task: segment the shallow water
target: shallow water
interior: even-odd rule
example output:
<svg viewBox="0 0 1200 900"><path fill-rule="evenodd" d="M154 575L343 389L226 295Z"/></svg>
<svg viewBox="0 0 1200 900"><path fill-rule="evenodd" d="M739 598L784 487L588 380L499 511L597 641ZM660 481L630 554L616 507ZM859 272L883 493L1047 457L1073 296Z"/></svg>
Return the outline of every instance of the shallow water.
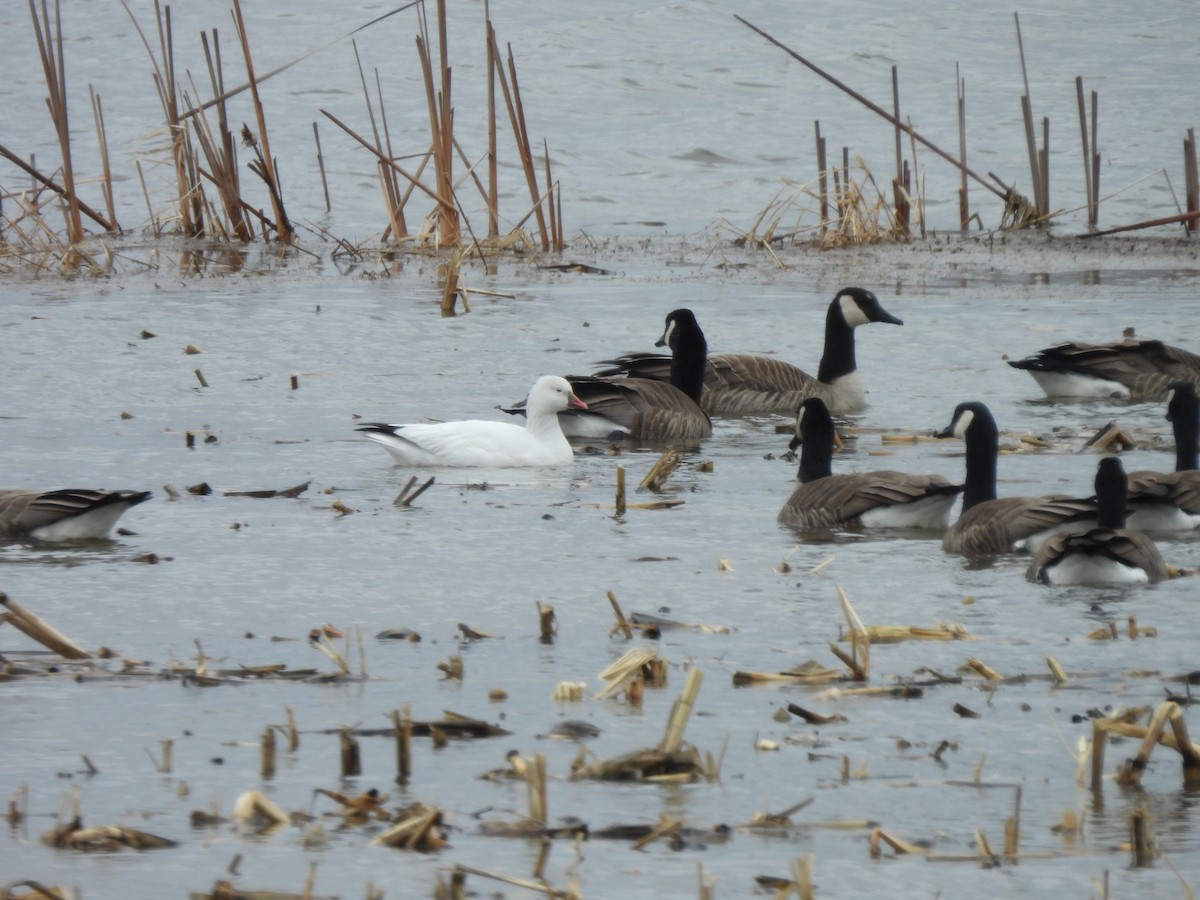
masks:
<svg viewBox="0 0 1200 900"><path fill-rule="evenodd" d="M588 841L579 866L565 841L555 845L546 876L560 886L576 873L587 896L655 897L691 894L700 862L724 895L748 895L754 875L785 875L794 856L813 853L820 889L877 896L904 877L912 894L1086 892L1107 870L1114 892L1178 893L1179 881L1165 863L1133 871L1123 850L1129 812L1144 802L1154 812L1157 839L1184 880L1200 879L1196 801L1167 750L1158 749L1140 791L1077 786L1072 754L1090 709L1157 703L1195 663L1194 584L1185 579L1146 589L1046 589L1026 583L1020 559L978 569L941 553L935 536L838 536L801 541L774 521L795 472L775 420L724 422L669 482L682 507L611 516L616 464L639 481L658 453L585 454L561 471L409 472L352 432L356 419L493 416L543 372L579 372L612 353L650 347L669 308L692 306L714 350L764 351L815 369L825 305L853 271L906 324L861 329L857 350L872 404L860 423L870 428L941 429L960 399L985 399L1005 430L1046 434L1065 426L1073 448L1106 421L1167 432L1160 407L1040 403L1033 380L1001 362L1064 337L1110 338L1127 325L1191 345L1199 267L1184 247L1174 267L1037 253L999 257L970 252L956 266L905 249L840 256L795 253L786 272L732 251L719 271L702 248L661 256L614 252L599 261L617 276L556 275L515 263L473 282L514 296L476 299L472 314L440 319L432 274L414 265L388 280L278 272L270 277L138 278L114 282L12 282L0 319L9 374L3 427L10 484L153 487L157 497L122 520L135 534L89 548L9 545L0 550L3 589L87 647L106 645L158 669L203 650L214 666L333 667L302 638L323 622L366 635L367 682L336 685L258 683L198 690L171 680L17 680L4 686L0 788L29 787L32 819L0 836L0 877L77 885L88 896L159 896L164 877L180 891L207 889L240 853L238 886L300 891L310 861L318 865L317 893L362 896L369 881L397 896L429 896L435 873L457 862L524 877L534 865L536 845L478 835L479 820L525 809L524 786L476 781L511 749L548 755L550 817L578 816L594 828L678 816L693 827L736 824L814 796L796 822L866 819L909 841L932 841L938 854L971 854L976 828L999 848L1015 790L962 786L978 771L984 785L1020 785L1022 852L1049 855L990 870L904 858L868 863L867 831L804 829L779 838L736 832L728 843L671 851L661 842L634 856L624 842ZM869 624L962 623L977 641L875 646L871 684L957 670L972 656L1007 674L1042 676L1051 655L1074 677L1060 690L1042 679L990 688L972 675L913 700L841 697L798 686L732 687L734 670L781 671L809 659L837 665L826 646L843 628L838 585ZM327 844L306 850L299 826L259 839L225 826L192 831L188 812L214 806L226 816L237 793L260 786L287 809L331 811L313 788L390 791L395 805L418 798L446 809L452 848L431 859L368 845L368 832L325 821ZM728 738L720 785L618 786L565 781L576 746L538 738L563 719L586 719L602 731L587 747L602 759L656 743L689 667L705 674L686 740L716 754ZM661 611L684 622L730 626L728 635L671 630L656 647L671 663L667 688L648 691L641 711L616 702L552 703L556 683L595 678L627 645L610 636L609 590L630 610ZM363 738L364 775L341 784L335 727L378 727L404 703L422 720L449 709L504 725L512 736L433 748L416 738L412 785L396 790L391 740ZM107 856L52 851L36 841L74 785L87 824L125 823L180 841L178 849ZM1001 493L1090 492L1094 454L1058 452L1004 457ZM958 443L887 444L868 433L835 462L837 469L900 468L962 477ZM265 785L258 773L258 736L294 708L303 742ZM1156 639L1092 641L1086 633L1129 616L1159 631ZM848 719L820 729L771 717L788 702ZM221 497L221 489L285 488L311 478L299 500ZM560 634L552 647L537 643L536 600L556 607ZM438 479L410 511L390 503L412 474ZM1073 843L1050 831L1068 810L1086 814L1085 834ZM1172 541L1167 556L1177 565L1200 566L1200 542ZM174 771L157 775L145 753L174 738ZM1170 468L1169 452L1136 449L1126 467ZM378 642L370 636L397 625L420 631L421 644ZM445 681L435 665L457 652L464 657L464 682ZM216 487L216 495L167 500L161 485ZM458 622L499 636L461 645ZM1129 742L1109 747L1109 768L1136 749ZM779 752L755 752L754 736L781 742ZM186 449L188 428L217 438ZM981 715L962 720L951 709L959 702ZM938 764L929 756L943 739L952 745ZM100 770L84 778L81 752ZM6 630L3 648L27 646ZM334 499L358 511L338 517Z"/></svg>
<svg viewBox="0 0 1200 900"><path fill-rule="evenodd" d="M559 887L576 875L586 896L690 896L701 863L723 896L750 894L754 875L785 876L794 857L812 853L820 893L923 895L1081 895L1107 873L1113 894L1174 895L1200 879L1195 793L1182 787L1177 762L1160 747L1139 790L1078 787L1073 756L1088 710L1157 703L1195 663L1194 584L1185 579L1148 589L1046 590L1026 583L1020 559L972 569L925 535L797 537L774 523L795 471L776 421L724 422L669 482L682 507L611 516L616 464L637 483L658 453L585 454L564 470L410 473L352 431L357 420L494 416L544 372L588 372L596 359L650 346L670 308L692 306L714 351L766 352L815 370L828 298L848 283L871 287L906 325L863 330L858 355L872 401L863 426L925 431L944 427L960 399L985 399L1005 430L1055 433L1071 448L1109 420L1168 433L1158 406L1052 405L1003 361L1065 338L1108 339L1127 326L1195 348L1200 261L1193 245L1031 243L1003 238L824 254L782 250L784 266L696 234L747 229L782 183L811 179L813 119L881 174L891 166L889 128L736 23L722 4L492 5L499 40L513 43L532 137L546 137L562 187L571 257L604 266L611 276L560 275L508 257L490 276L468 266L466 283L512 296L474 296L472 314L441 319L434 261L334 263L310 231L319 256L251 254L246 265L222 271L220 248L117 242L122 278L89 280L6 279L0 304L6 486L151 487L157 496L122 520L134 533L100 546L0 546L0 588L89 648L105 645L158 671L203 651L214 665L333 669L303 638L323 622L366 635L368 680L351 684L254 683L200 690L169 679L22 679L3 684L0 793L29 785L31 820L0 834L0 883L27 878L75 886L87 897L156 897L209 888L238 856L238 887L301 891L310 862L318 866L316 894L361 897L371 881L393 896L430 896L435 876L457 862L526 877L539 852L534 844L479 836L479 821L526 808L524 786L476 781L511 749L548 755L550 817L578 816L595 828L676 816L701 829L814 798L797 823L865 819L946 855L972 853L977 828L998 848L1020 784L1023 861L993 869L905 857L869 862L866 830L806 829L673 852L661 841L634 856L625 842L556 843L545 873ZM1151 177L1104 204L1102 226L1173 213L1180 141L1194 114L1193 8L1181 0L1144 11L1113 2L1063 4L1022 17L1036 111L1051 116L1054 206L1080 206L1073 77L1100 91L1104 191ZM890 95L890 65L899 65L904 106L922 133L952 149L954 63L967 81L969 160L1021 186L1026 181L1012 12L953 4L806 9L802 20L753 1L738 12L877 99ZM343 41L264 86L269 126L295 219L358 242L384 224L371 160L332 130L320 107L368 129L352 52ZM143 160L156 214L169 207L148 64L127 18L104 3L71 3L64 21L77 161L91 171L85 85L103 95L122 223L136 229L147 214L133 161ZM972 655L1008 675L1042 675L1052 654L1073 677L1059 690L1045 680L932 687L920 701L838 696L792 685L734 689L733 671L781 671L811 658L834 666L827 644L843 629L839 585L868 624L962 623L977 641L875 646L871 684L957 671ZM241 791L260 787L289 810L331 811L315 787L391 792L393 807L418 799L446 809L452 848L432 858L369 846L370 833L323 820L328 843L306 848L301 826L266 837L188 826L192 809L228 811ZM657 743L689 667L705 673L687 741L715 755L728 738L720 785L603 785L565 781L576 746L538 738L563 719L585 719L602 729L588 749L603 759ZM627 647L610 635L609 590L629 609L732 628L728 635L671 630L656 647L671 663L667 688L648 691L641 711L616 702L552 703L560 680L589 682ZM405 703L422 720L448 709L502 724L512 736L433 748L417 738L411 786L397 790L391 741L363 739L364 776L340 783L336 727L381 727ZM0 106L2 143L45 162L56 158L24 7L0 7L9 68ZM260 73L391 8L372 2L326 5L296 0L283 15L270 4L245 4ZM379 66L392 130L424 149L426 124L408 17L397 16L356 36L366 70ZM78 786L85 824L124 823L180 841L174 850L87 855L50 850L37 841ZM1091 492L1094 455L1059 452L1004 457L1002 493ZM451 23L457 132L478 153L483 56L475 51L482 4ZM962 476L958 444L885 445L868 433L835 462L839 469L900 468ZM202 72L195 34L218 26L234 79L225 4L187 4L173 10L181 69ZM259 775L258 737L294 708L303 742L265 785ZM1145 802L1170 863L1128 868L1127 815ZM921 153L933 226L955 227L957 175ZM1086 633L1129 616L1159 631L1155 639L1091 641ZM848 720L818 729L772 718L789 701ZM310 131L319 119L335 208L324 213ZM284 488L312 479L299 500L223 497L222 489ZM560 634L552 647L537 642L536 601L555 606ZM391 504L411 475L438 479L410 511ZM508 226L526 210L519 171L505 166ZM1136 449L1127 468L1170 468L1168 451ZM1074 843L1050 831L1070 809L1087 817ZM421 632L421 644L378 642L371 635L399 625ZM159 775L145 754L174 739L174 771ZM1200 542L1171 541L1168 558L1200 566ZM203 482L218 493L169 501L164 490ZM443 680L436 665L461 652L465 681ZM999 221L997 203L972 186L987 226ZM500 637L463 645L459 621ZM1109 748L1109 768L1136 749L1129 741ZM780 741L778 753L755 751L754 736ZM4 629L0 652L30 645ZM186 448L187 430L217 439ZM84 778L81 752L99 769Z"/></svg>

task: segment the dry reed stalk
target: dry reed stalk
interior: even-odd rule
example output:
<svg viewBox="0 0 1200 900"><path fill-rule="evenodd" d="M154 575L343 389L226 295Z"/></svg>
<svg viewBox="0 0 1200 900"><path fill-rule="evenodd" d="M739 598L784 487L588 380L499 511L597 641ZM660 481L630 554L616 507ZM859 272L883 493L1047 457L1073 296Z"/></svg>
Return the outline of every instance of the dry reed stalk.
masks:
<svg viewBox="0 0 1200 900"><path fill-rule="evenodd" d="M7 160L29 175L38 183L48 188L61 198L67 200L67 189L39 171L32 165L26 162L7 148L0 144L0 156ZM116 231L116 227L100 213L76 198L80 213L88 217L107 231Z"/></svg>
<svg viewBox="0 0 1200 900"><path fill-rule="evenodd" d="M543 250L549 249L549 243L541 199L538 192L536 175L534 171L532 156L519 95L519 88L516 81L516 71L510 44L508 62L513 84L511 88L502 63L498 46L494 31L489 30L489 37L492 47L491 55L504 98L523 171L526 179L532 201L533 213L536 217Z"/></svg>
<svg viewBox="0 0 1200 900"><path fill-rule="evenodd" d="M89 83L89 93L91 100L101 162L102 170L102 191L106 204L109 220L117 231L121 230L117 222L110 164L101 98Z"/></svg>
<svg viewBox="0 0 1200 900"><path fill-rule="evenodd" d="M691 714L703 677L702 671L693 667L689 672L683 691L673 707L664 736L657 749L668 754L678 753L682 744L683 734Z"/></svg>
<svg viewBox="0 0 1200 900"><path fill-rule="evenodd" d="M639 490L648 490L654 493L660 493L668 479L682 461L682 454L674 450L668 450L661 455L643 479L639 486Z"/></svg>
<svg viewBox="0 0 1200 900"><path fill-rule="evenodd" d="M289 243L293 237L293 232L283 206L280 185L270 147L264 112L258 90L258 83L255 77L251 51L239 0L233 0L233 7L235 27L243 52L252 104L258 129L258 141L262 144L259 159L262 169L260 175L266 183L272 204L276 234L279 241ZM247 135L247 129L243 128L243 140Z"/></svg>
<svg viewBox="0 0 1200 900"><path fill-rule="evenodd" d="M46 100L57 136L62 157L63 184L67 203L66 223L68 239L71 244L82 243L84 237L76 188L70 142L70 134L66 88L65 63L62 53L62 24L59 0L55 0L53 30L46 0L42 0L40 17L35 0L29 0L29 7L49 95Z"/></svg>
<svg viewBox="0 0 1200 900"><path fill-rule="evenodd" d="M526 780L528 791L529 814L531 819L544 828L548 822L548 811L546 789L546 759L544 754L538 753L528 762Z"/></svg>
<svg viewBox="0 0 1200 900"><path fill-rule="evenodd" d="M0 603L7 611L0 615L0 624L7 622L52 651L67 659L88 659L93 657L56 629L12 599L0 590Z"/></svg>
<svg viewBox="0 0 1200 900"><path fill-rule="evenodd" d="M544 605L539 601L537 606L539 625L539 641L544 644L552 644L557 631L557 619L552 605Z"/></svg>
<svg viewBox="0 0 1200 900"><path fill-rule="evenodd" d="M339 740L341 778L360 776L362 771L360 750L357 740L353 737L351 728L345 728L340 733Z"/></svg>
<svg viewBox="0 0 1200 900"><path fill-rule="evenodd" d="M657 657L656 651L646 648L634 648L627 651L619 658L603 670L597 677L606 682L606 686L594 696L595 700L603 699L618 692L633 680L643 675L645 670Z"/></svg>
<svg viewBox="0 0 1200 900"><path fill-rule="evenodd" d="M1045 215L1048 208L1048 201L1046 197L1045 185L1042 181L1042 167L1039 157L1034 128L1032 105L1024 53L1022 35L1019 20L1019 13L1014 11L1014 19L1024 91L1021 98L1021 106L1027 151L1029 158L1031 181L1034 194L1034 206L1039 216Z"/></svg>
<svg viewBox="0 0 1200 900"><path fill-rule="evenodd" d="M420 181L419 173L415 175L408 173L394 161L389 159L367 140L346 125L330 112L321 108L321 113L333 122L347 134L356 140L366 149L372 153L385 165L389 166L409 182L411 186L422 191L435 201L439 201L438 196L430 189Z"/></svg>
<svg viewBox="0 0 1200 900"><path fill-rule="evenodd" d="M1200 167L1198 167L1198 159L1196 137L1194 128L1189 128L1184 143L1185 190L1186 194L1186 209L1188 213L1193 214L1193 218L1186 220L1185 224L1186 230L1189 234L1200 227L1200 218L1194 217L1200 214Z"/></svg>
<svg viewBox="0 0 1200 900"><path fill-rule="evenodd" d="M272 726L267 726L260 740L260 774L263 779L268 780L274 777L276 766L276 740L275 731Z"/></svg>
<svg viewBox="0 0 1200 900"><path fill-rule="evenodd" d="M825 235L829 218L829 207L827 181L828 173L826 151L826 139L820 135L820 122L815 121L817 162L818 170L818 209L819 233L821 237Z"/></svg>
<svg viewBox="0 0 1200 900"><path fill-rule="evenodd" d="M614 515L617 519L625 515L626 507L625 467L619 463L616 468L616 483L615 510Z"/></svg>
<svg viewBox="0 0 1200 900"><path fill-rule="evenodd" d="M321 179L326 213L331 212L331 204L323 155L320 142L318 123L314 121L312 124L314 139L317 153L317 161Z"/></svg>
<svg viewBox="0 0 1200 900"><path fill-rule="evenodd" d="M837 589L840 606L849 629L852 652L852 663L851 668L855 675L855 680L865 681L869 679L870 662L870 641L862 622L843 589L838 584Z"/></svg>
<svg viewBox="0 0 1200 900"><path fill-rule="evenodd" d="M236 238L241 241L251 241L254 235L243 208L235 140L229 125L226 105L223 100L216 103L218 127L217 137L215 139L202 109L196 119L195 133L211 169L211 179L217 187L227 219ZM201 39L213 94L219 97L224 94L224 74L221 59L218 32L214 28L210 47L208 36L202 32Z"/></svg>
<svg viewBox="0 0 1200 900"><path fill-rule="evenodd" d="M507 876L481 869L456 863L453 872L453 876L462 876L465 884L465 875L474 875L542 894L555 900L580 900L581 896L574 887L565 890L561 890L537 881Z"/></svg>
<svg viewBox="0 0 1200 900"><path fill-rule="evenodd" d="M1132 865L1136 868L1148 867L1158 855L1158 849L1153 834L1153 818L1146 805L1143 803L1129 815L1130 838L1132 857Z"/></svg>
<svg viewBox="0 0 1200 900"><path fill-rule="evenodd" d="M1020 833L1020 810L1022 795L1022 788L1018 785L1015 789L1014 806L1012 816L1006 820L1004 830L1004 858L1011 862L1017 862L1019 855Z"/></svg>
<svg viewBox="0 0 1200 900"><path fill-rule="evenodd" d="M1053 656L1045 658L1056 685L1064 685L1070 680L1065 670L1057 660Z"/></svg>
<svg viewBox="0 0 1200 900"><path fill-rule="evenodd" d="M956 102L959 145L959 157L965 166L967 160L965 96L965 79L961 76L958 63L956 63L955 70ZM969 210L969 182L965 171L960 170L959 202L960 230L966 232L971 218Z"/></svg>
<svg viewBox="0 0 1200 900"><path fill-rule="evenodd" d="M612 591L608 591L606 595L613 609L617 622L614 630L618 629L622 631L626 639L631 640L633 636L632 628L626 619L617 599Z"/></svg>
<svg viewBox="0 0 1200 900"><path fill-rule="evenodd" d="M420 31L416 43L425 88L430 132L430 146L434 164L434 198L437 204L434 213L436 236L439 244L453 246L458 243L459 235L456 202L453 195L452 152L452 122L450 92L450 70L448 65L445 14L445 0L437 0L438 38L440 53L440 91L435 84L424 5L420 14Z"/></svg>
<svg viewBox="0 0 1200 900"><path fill-rule="evenodd" d="M391 716L396 742L397 770L396 782L400 784L406 784L411 776L411 748L412 726L410 707L406 704L400 712L392 711Z"/></svg>
<svg viewBox="0 0 1200 900"><path fill-rule="evenodd" d="M966 666L974 672L984 678L990 681L999 681L1004 680L1004 676L975 657L970 657L966 662Z"/></svg>
<svg viewBox="0 0 1200 900"><path fill-rule="evenodd" d="M775 38L735 13L734 18L832 84L858 101L869 109L910 134L913 138L945 160L955 166L1001 198L1005 198L1007 192L1001 190L966 166L964 162L957 159L912 129L910 125L902 125L889 113L824 70L807 60Z"/></svg>
<svg viewBox="0 0 1200 900"><path fill-rule="evenodd" d="M486 199L488 212L488 239L495 240L499 233L498 210L498 159L495 87L496 83L497 67L495 31L490 18L490 8L487 0L484 4L485 38L485 54L487 70L487 85L486 89L487 105L488 148L487 152L488 170Z"/></svg>
<svg viewBox="0 0 1200 900"><path fill-rule="evenodd" d="M1078 110L1079 114L1084 181L1089 230L1095 229L1097 222L1097 198L1094 186L1092 166L1093 162L1093 153L1089 138L1087 110L1082 76L1077 76L1075 80ZM1096 93L1092 91L1093 103L1095 102Z"/></svg>

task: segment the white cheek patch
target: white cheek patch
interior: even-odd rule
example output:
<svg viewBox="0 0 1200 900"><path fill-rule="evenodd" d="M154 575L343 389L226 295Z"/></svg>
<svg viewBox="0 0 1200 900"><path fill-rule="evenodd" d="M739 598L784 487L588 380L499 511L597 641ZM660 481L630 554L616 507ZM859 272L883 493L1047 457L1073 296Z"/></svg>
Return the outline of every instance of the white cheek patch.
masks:
<svg viewBox="0 0 1200 900"><path fill-rule="evenodd" d="M853 297L843 296L840 300L840 311L843 319L851 328L855 328L861 325L869 324L870 320Z"/></svg>
<svg viewBox="0 0 1200 900"><path fill-rule="evenodd" d="M675 320L671 319L668 323L661 339L663 343L669 346L677 324Z"/></svg>
<svg viewBox="0 0 1200 900"><path fill-rule="evenodd" d="M952 431L955 437L965 440L966 434L974 418L974 412L970 410L965 410L956 418L953 424Z"/></svg>

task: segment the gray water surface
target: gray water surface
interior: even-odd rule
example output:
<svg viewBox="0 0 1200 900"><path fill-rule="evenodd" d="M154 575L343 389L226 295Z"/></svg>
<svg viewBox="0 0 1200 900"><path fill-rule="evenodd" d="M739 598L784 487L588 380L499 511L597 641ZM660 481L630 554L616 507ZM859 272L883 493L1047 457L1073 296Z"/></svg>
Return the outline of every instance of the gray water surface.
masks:
<svg viewBox="0 0 1200 900"><path fill-rule="evenodd" d="M821 893L907 895L1086 893L1107 871L1114 893L1172 895L1199 877L1195 794L1182 786L1178 759L1159 747L1141 789L1092 792L1075 781L1076 742L1092 733L1087 711L1158 703L1195 664L1195 587L1188 578L1150 588L1048 589L1026 583L1017 558L979 569L942 553L935 535L838 535L802 540L774 522L795 473L777 420L723 421L669 482L681 507L611 514L616 464L637 483L658 452L581 453L561 470L410 472L352 431L356 420L493 417L544 372L589 372L593 360L652 345L670 308L693 307L714 351L769 352L813 370L819 357L825 305L854 271L905 324L859 330L859 361L872 404L860 425L909 433L944 428L959 400L985 399L1006 431L1064 435L1058 452L1004 456L1000 493L1090 492L1097 456L1074 451L1105 421L1167 434L1161 406L1047 405L1028 376L1002 363L1064 337L1109 339L1128 325L1193 347L1198 265L1184 251L1173 269L1049 255L971 256L953 268L906 250L838 256L797 253L783 272L751 255L716 270L702 248L670 257L616 254L599 260L614 276L557 275L516 264L467 281L514 296L476 299L471 314L441 319L432 275L412 268L385 280L300 273L179 279L169 272L117 282L10 282L3 306L7 484L151 488L157 496L122 520L135 533L95 547L6 546L0 550L3 589L88 648L106 645L157 670L204 652L214 666L333 667L302 638L324 622L366 636L367 681L348 684L253 683L200 690L171 679L22 679L3 686L0 783L7 795L28 784L32 819L0 836L0 877L77 885L86 896L154 897L210 888L239 853L239 887L299 891L314 861L318 893L361 897L370 881L394 896L430 896L435 873L457 862L526 877L536 859L536 844L479 836L480 819L525 812L525 785L477 781L511 749L548 755L550 814L600 827L678 817L694 828L739 823L814 796L796 822L863 819L944 855L971 855L977 828L998 848L1020 785L1022 862L985 871L972 861L929 866L913 856L869 861L866 830L802 830L771 838L736 831L727 843L673 851L662 841L634 854L625 842L587 841L579 864L566 842L557 842L545 873L560 887L575 874L587 896L692 896L700 862L723 896L750 895L756 874L786 875L793 857L812 853ZM826 645L844 630L838 585L868 624L961 623L977 641L874 646L871 685L958 671L970 656L1028 681L990 687L972 675L912 701L846 696L798 686L732 687L733 671L779 672L810 659L837 666ZM303 825L257 839L229 825L193 831L191 810L229 810L240 792L258 787L289 810L332 811L316 788L388 791L395 806L418 799L446 809L451 848L432 858L369 845L370 832L323 819L328 843L308 850ZM602 759L656 744L690 667L705 675L686 740L715 755L728 740L720 784L619 786L566 781L575 745L538 738L563 719L584 719L602 730L587 748ZM589 697L601 687L596 675L628 647L610 634L609 590L630 609L731 629L728 634L670 630L654 647L670 661L669 682L635 711L620 701L551 702L559 681L587 681ZM380 727L405 703L417 719L437 719L445 708L503 725L511 736L434 748L416 739L413 781L397 790L391 740L363 738L364 775L339 781L336 727ZM94 856L48 849L37 840L76 786L86 824L127 823L181 842L174 850ZM960 443L886 444L868 432L834 462L839 471L886 467L962 476ZM260 779L258 739L267 724L283 722L285 705L295 710L303 741L270 781ZM1172 867L1128 869L1127 815L1144 802ZM1089 631L1130 617L1159 630L1156 639L1090 641ZM848 721L819 728L772 718L789 701ZM221 489L284 488L311 479L297 500L223 497ZM537 642L536 601L556 607L560 634L551 647ZM410 475L437 480L409 511L391 504ZM1164 544L1170 562L1200 566L1200 542ZM1135 449L1127 468L1170 468L1170 452ZM145 753L174 739L174 771L158 775ZM421 644L376 642L375 632L400 625L421 632ZM1051 830L1068 810L1087 817L1074 843ZM217 493L170 501L161 488L202 482ZM1059 690L1044 677L1050 655L1074 677ZM445 680L435 666L460 652L463 682ZM460 645L458 622L499 636ZM1137 748L1130 741L1109 747L1109 769ZM2 648L26 648L27 640L6 629ZM187 429L217 438L186 449ZM755 737L779 742L778 752L755 751ZM83 777L82 752L100 772Z"/></svg>

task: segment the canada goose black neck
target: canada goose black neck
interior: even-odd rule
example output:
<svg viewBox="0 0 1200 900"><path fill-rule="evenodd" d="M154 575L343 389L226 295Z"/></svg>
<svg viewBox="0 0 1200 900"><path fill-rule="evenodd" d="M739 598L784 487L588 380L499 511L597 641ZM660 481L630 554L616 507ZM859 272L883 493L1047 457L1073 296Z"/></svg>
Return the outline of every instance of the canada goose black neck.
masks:
<svg viewBox="0 0 1200 900"><path fill-rule="evenodd" d="M669 346L672 352L670 383L688 396L699 406L701 398L707 361L707 345L705 337L692 312L687 309L677 309L667 315L665 329L661 338L656 342L656 346Z"/></svg>
<svg viewBox="0 0 1200 900"><path fill-rule="evenodd" d="M1124 529L1126 522L1127 492L1126 475L1120 460L1115 457L1106 457L1100 461L1095 481L1095 488L1098 512L1098 524L1100 528L1111 529Z"/></svg>
<svg viewBox="0 0 1200 900"><path fill-rule="evenodd" d="M998 429L990 410L981 402L968 402L957 405L950 427L939 433L939 437L957 436L965 441L966 477L963 498L963 512L979 503L996 499L996 481L998 446Z"/></svg>
<svg viewBox="0 0 1200 900"><path fill-rule="evenodd" d="M827 311L824 350L818 371L818 380L825 383L832 383L837 379L856 371L855 327L870 322L884 322L894 324L903 324L901 320L886 312L872 292L865 289L853 287L842 289L834 298Z"/></svg>
<svg viewBox="0 0 1200 900"><path fill-rule="evenodd" d="M1167 418L1172 422L1176 445L1176 471L1187 471L1200 469L1200 407L1193 383L1184 381L1172 382L1169 389Z"/></svg>
<svg viewBox="0 0 1200 900"><path fill-rule="evenodd" d="M802 483L808 483L832 475L831 461L835 438L833 421L824 402L818 398L807 398L799 408L796 424L796 436L801 446L798 480Z"/></svg>

